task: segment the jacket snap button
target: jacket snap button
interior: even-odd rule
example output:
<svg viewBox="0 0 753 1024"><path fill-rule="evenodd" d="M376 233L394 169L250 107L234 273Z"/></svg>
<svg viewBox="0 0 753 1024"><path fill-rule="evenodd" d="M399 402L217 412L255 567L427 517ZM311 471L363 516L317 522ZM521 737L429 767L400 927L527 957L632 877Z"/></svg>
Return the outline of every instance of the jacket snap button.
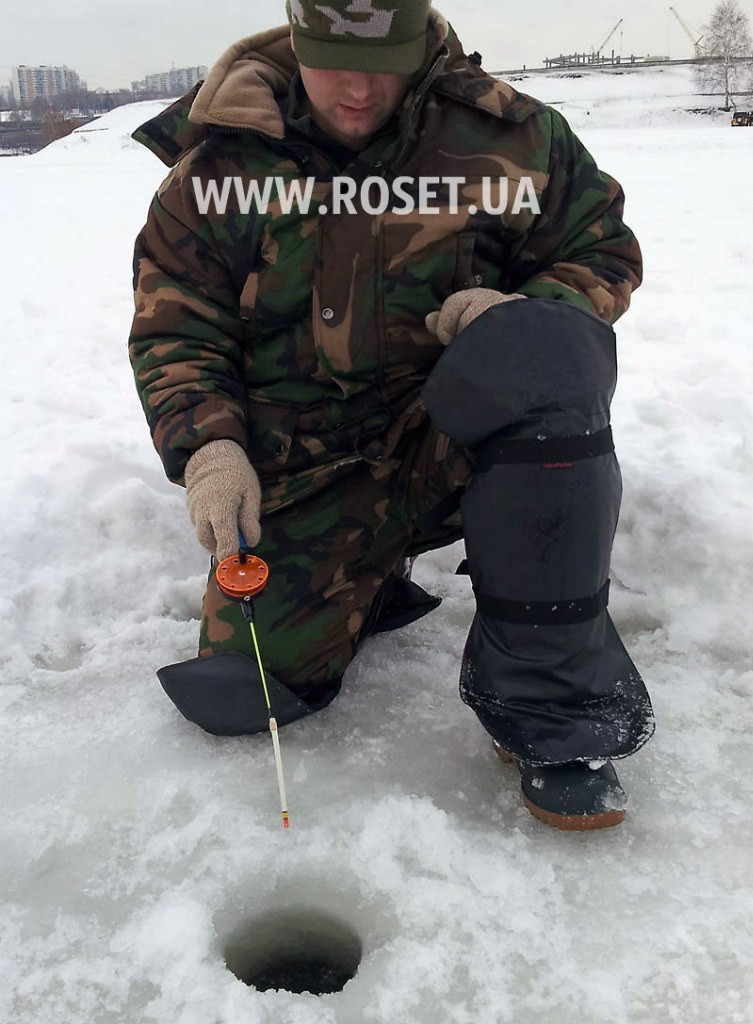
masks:
<svg viewBox="0 0 753 1024"><path fill-rule="evenodd" d="M327 307L322 310L321 315L324 320L330 320L334 318L334 312L332 308Z"/></svg>
<svg viewBox="0 0 753 1024"><path fill-rule="evenodd" d="M474 278L476 285L481 285L483 282L483 277L480 275L475 275L475 278Z"/></svg>

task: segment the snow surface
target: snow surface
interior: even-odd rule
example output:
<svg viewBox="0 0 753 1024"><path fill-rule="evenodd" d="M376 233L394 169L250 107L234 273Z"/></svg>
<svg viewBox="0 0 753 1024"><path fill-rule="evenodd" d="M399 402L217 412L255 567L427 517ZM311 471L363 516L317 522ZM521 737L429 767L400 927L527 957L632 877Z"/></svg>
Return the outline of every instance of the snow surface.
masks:
<svg viewBox="0 0 753 1024"><path fill-rule="evenodd" d="M357 1024L743 1024L753 1021L751 666L753 308L751 304L753 133L685 113L653 73L644 80L635 76L532 80L519 88L559 102L595 156L626 187L628 220L645 248L646 281L618 328L622 374L613 416L626 489L613 566L613 614L652 691L659 725L654 742L619 767L632 807L622 827L597 835L564 835L536 823L520 804L515 772L498 762L487 735L456 694L460 656L473 605L468 579L452 575L463 551L459 546L419 558L415 578L445 599L440 610L412 627L369 641L347 674L343 693L325 712L281 731L292 825L281 829L269 738L213 739L180 718L153 675L158 666L194 656L206 561L189 524L182 491L167 482L150 443L127 363L132 241L165 169L127 136L161 104L121 108L34 156L2 159L2 480L0 628L2 745L0 1020L17 1024ZM224 958L242 930L265 935L256 920L271 911L278 924L290 913L317 926L325 912L355 931L363 944L362 966L341 993L321 996L249 988L227 971Z"/></svg>

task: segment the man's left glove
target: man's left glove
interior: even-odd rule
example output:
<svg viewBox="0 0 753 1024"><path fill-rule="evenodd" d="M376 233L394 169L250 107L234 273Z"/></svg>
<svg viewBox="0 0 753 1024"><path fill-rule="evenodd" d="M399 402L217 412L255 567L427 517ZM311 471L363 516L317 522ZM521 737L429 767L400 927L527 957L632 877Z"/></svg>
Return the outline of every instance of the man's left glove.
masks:
<svg viewBox="0 0 753 1024"><path fill-rule="evenodd" d="M261 493L258 477L241 446L230 440L215 440L207 443L192 454L186 466L185 479L189 514L200 543L220 560L237 552L239 543L238 532L239 526L249 546L254 547L260 541L261 531L259 522Z"/></svg>
<svg viewBox="0 0 753 1024"><path fill-rule="evenodd" d="M517 293L507 294L491 289L473 288L452 294L444 302L440 310L427 315L425 321L427 329L438 337L441 342L446 345L461 331L467 327L477 317L492 307L508 301L527 297Z"/></svg>

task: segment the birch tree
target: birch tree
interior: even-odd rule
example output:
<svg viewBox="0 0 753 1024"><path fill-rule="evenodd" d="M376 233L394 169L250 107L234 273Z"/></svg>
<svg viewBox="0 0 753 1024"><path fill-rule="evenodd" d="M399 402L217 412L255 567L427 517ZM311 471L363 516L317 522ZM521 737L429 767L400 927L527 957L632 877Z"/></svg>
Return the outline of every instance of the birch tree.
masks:
<svg viewBox="0 0 753 1024"><path fill-rule="evenodd" d="M708 25L704 27L704 45L706 56L715 60L698 66L698 79L702 88L725 93L724 109L729 111L731 98L734 92L753 88L753 50L748 17L740 8L737 0L720 0Z"/></svg>

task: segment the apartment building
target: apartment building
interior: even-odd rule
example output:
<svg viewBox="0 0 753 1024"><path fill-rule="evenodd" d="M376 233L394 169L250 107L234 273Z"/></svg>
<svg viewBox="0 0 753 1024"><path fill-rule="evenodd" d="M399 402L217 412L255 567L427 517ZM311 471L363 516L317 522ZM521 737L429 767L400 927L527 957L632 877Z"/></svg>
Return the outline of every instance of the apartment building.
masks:
<svg viewBox="0 0 753 1024"><path fill-rule="evenodd" d="M198 66L171 70L146 76L144 80L132 82L132 91L136 93L145 90L162 94L168 96L178 96L189 90L198 82L204 79L208 72L207 66Z"/></svg>
<svg viewBox="0 0 753 1024"><path fill-rule="evenodd" d="M20 106L27 106L36 99L49 99L62 93L68 93L86 89L86 83L82 82L78 74L66 66L59 67L47 66L31 66L21 65L15 68L13 84L15 94Z"/></svg>

